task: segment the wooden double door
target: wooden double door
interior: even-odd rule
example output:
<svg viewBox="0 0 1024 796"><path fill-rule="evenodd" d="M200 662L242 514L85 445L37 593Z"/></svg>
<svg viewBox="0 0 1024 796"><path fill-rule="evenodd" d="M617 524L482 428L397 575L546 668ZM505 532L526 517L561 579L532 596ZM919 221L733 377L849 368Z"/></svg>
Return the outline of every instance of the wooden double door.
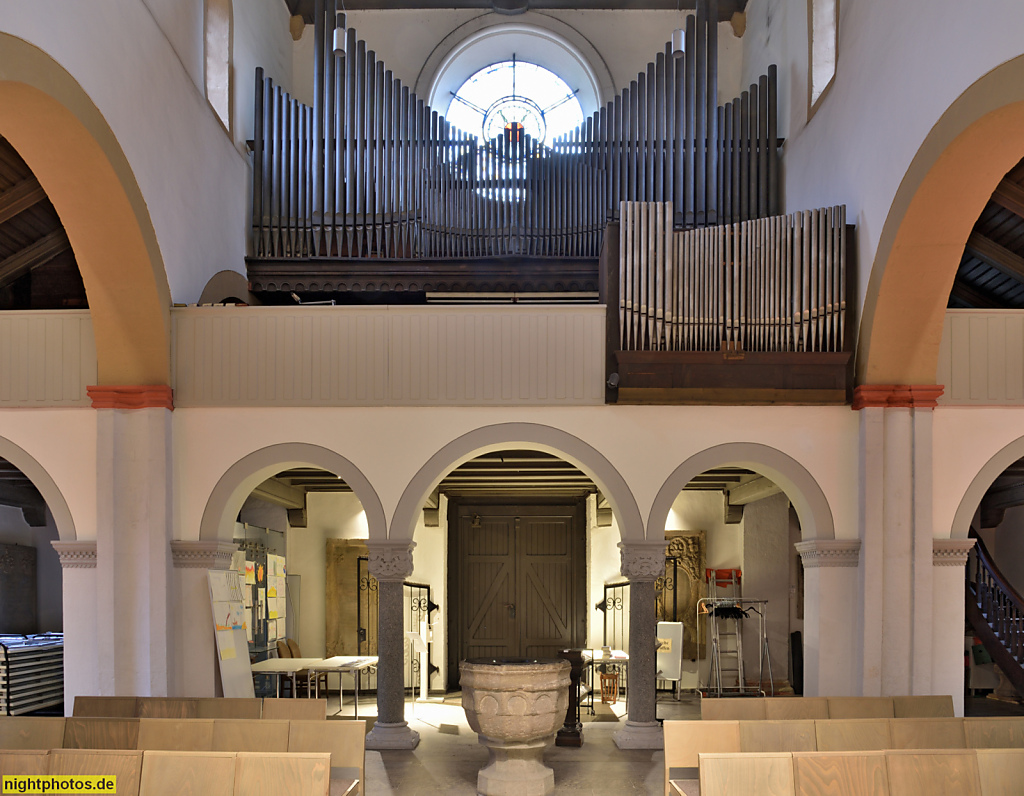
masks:
<svg viewBox="0 0 1024 796"><path fill-rule="evenodd" d="M529 504L450 502L449 507L449 636L449 678L452 688L458 683L458 661L470 658L552 658L562 649L581 646L585 641L586 601L586 548L585 505L582 500L569 503Z"/></svg>

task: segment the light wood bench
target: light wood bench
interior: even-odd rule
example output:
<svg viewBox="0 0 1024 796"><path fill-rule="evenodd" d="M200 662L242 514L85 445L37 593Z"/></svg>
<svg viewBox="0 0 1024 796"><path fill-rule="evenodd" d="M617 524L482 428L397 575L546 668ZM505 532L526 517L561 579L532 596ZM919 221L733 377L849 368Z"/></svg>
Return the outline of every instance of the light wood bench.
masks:
<svg viewBox="0 0 1024 796"><path fill-rule="evenodd" d="M50 764L49 775L73 775L112 776L116 777L116 796L138 796L140 783L143 756L142 752L131 750L61 749L52 751L48 757Z"/></svg>
<svg viewBox="0 0 1024 796"><path fill-rule="evenodd" d="M143 757L140 796L233 796L235 789L236 754L221 752L196 752L146 751Z"/></svg>
<svg viewBox="0 0 1024 796"><path fill-rule="evenodd" d="M65 719L61 717L39 717L17 716L10 717L2 716L0 720L0 749L9 750L36 750L62 747L65 733Z"/></svg>
<svg viewBox="0 0 1024 796"><path fill-rule="evenodd" d="M159 697L144 697L138 699L138 708L137 717L142 718L150 718L189 719L198 717L198 700L194 699Z"/></svg>
<svg viewBox="0 0 1024 796"><path fill-rule="evenodd" d="M138 697L90 696L79 696L74 697L73 717L125 718L133 718L138 717Z"/></svg>
<svg viewBox="0 0 1024 796"><path fill-rule="evenodd" d="M326 752L330 754L332 796L336 790L335 783L353 781L357 783L353 792L361 795L365 776L365 744L366 722L362 720L340 720L327 722L315 721L290 721L288 752Z"/></svg>
<svg viewBox="0 0 1024 796"><path fill-rule="evenodd" d="M263 700L259 698L198 698L197 703L197 717L211 719L225 718L242 719L259 719L262 715Z"/></svg>
<svg viewBox="0 0 1024 796"><path fill-rule="evenodd" d="M138 747L139 719L125 718L108 718L70 717L65 720L65 731L62 745L63 749L87 749L134 750Z"/></svg>
<svg viewBox="0 0 1024 796"><path fill-rule="evenodd" d="M261 718L273 720L326 720L327 699L277 698L264 698Z"/></svg>
<svg viewBox="0 0 1024 796"><path fill-rule="evenodd" d="M965 741L968 748L1024 748L1024 717L1007 717L975 718L964 718Z"/></svg>
<svg viewBox="0 0 1024 796"><path fill-rule="evenodd" d="M49 773L48 750L15 749L13 750L0 750L0 777L7 775L44 775Z"/></svg>
<svg viewBox="0 0 1024 796"><path fill-rule="evenodd" d="M835 752L831 753L793 753L795 793L799 796L829 796L841 794L855 794L859 796L885 796L889 793L888 776L884 752Z"/></svg>
<svg viewBox="0 0 1024 796"><path fill-rule="evenodd" d="M923 695L887 697L775 697L701 698L701 718L705 720L760 720L879 718L903 718L954 717L952 697L948 695Z"/></svg>
<svg viewBox="0 0 1024 796"><path fill-rule="evenodd" d="M146 751L153 750L187 752L213 752L214 719L140 719L138 738L136 749Z"/></svg>
<svg viewBox="0 0 1024 796"><path fill-rule="evenodd" d="M236 758L235 783L235 796L329 796L330 753L299 753L269 754L239 753Z"/></svg>
<svg viewBox="0 0 1024 796"><path fill-rule="evenodd" d="M234 719L214 719L212 751L267 753L288 752L289 722L281 720L262 720L258 721Z"/></svg>
<svg viewBox="0 0 1024 796"><path fill-rule="evenodd" d="M757 794L761 796L794 796L793 757L791 753L765 753L731 754L704 753L699 756L700 796L735 796L739 794Z"/></svg>

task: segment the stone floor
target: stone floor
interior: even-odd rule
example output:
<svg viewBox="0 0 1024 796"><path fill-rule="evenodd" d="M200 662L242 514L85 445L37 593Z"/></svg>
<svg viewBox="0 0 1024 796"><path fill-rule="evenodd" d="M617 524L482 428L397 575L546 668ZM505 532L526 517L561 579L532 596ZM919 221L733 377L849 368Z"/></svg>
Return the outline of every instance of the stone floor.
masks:
<svg viewBox="0 0 1024 796"><path fill-rule="evenodd" d="M453 694L442 703L406 703L406 720L421 736L419 747L409 752L390 751L366 753L366 796L434 796L475 796L476 773L487 763L488 754L466 722L459 694ZM624 706L620 703L592 717L584 714L584 745L580 748L548 746L544 762L555 771L555 793L578 794L649 794L653 796L663 793L663 751L619 750L614 743L612 734L624 725ZM693 696L684 695L679 703L666 694L658 706L658 718L699 718L699 704ZM372 718L376 711L371 698L360 701L360 717ZM348 696L341 715L352 716L352 706ZM337 710L336 697L331 696L329 713Z"/></svg>
<svg viewBox="0 0 1024 796"><path fill-rule="evenodd" d="M452 694L441 703L406 703L406 720L422 736L419 746L414 751L366 751L366 796L476 796L476 773L487 763L488 754L466 722L459 694ZM663 793L663 751L620 750L614 745L613 733L625 723L625 707L621 703L599 711L595 717L584 714L584 744L582 748L548 747L544 760L555 772L555 793L603 796L610 794L643 794L657 796ZM661 719L698 719L700 714L697 696L684 694L678 703L669 694L659 695L657 716ZM1024 706L978 697L966 699L965 715L1019 715L1024 713ZM360 717L372 721L376 714L373 696L361 698ZM349 692L339 717L351 717L354 711ZM338 710L336 696L332 695L328 707L329 714Z"/></svg>

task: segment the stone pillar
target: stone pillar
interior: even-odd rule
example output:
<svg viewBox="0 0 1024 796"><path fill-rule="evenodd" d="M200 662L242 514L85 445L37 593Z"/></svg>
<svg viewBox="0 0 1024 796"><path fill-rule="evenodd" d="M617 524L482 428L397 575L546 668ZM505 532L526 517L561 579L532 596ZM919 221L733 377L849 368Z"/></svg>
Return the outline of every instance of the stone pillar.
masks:
<svg viewBox="0 0 1024 796"><path fill-rule="evenodd" d="M858 677L861 695L933 694L932 677L932 569L932 411L943 387L932 385L861 385L855 389L853 408L860 412L861 539L863 543L860 574L861 612L858 635L861 645Z"/></svg>
<svg viewBox="0 0 1024 796"><path fill-rule="evenodd" d="M410 728L405 720L403 582L413 571L412 550L416 543L404 541L391 542L368 540L369 572L378 582L378 635L377 698L378 716L375 725L366 738L366 749L414 749L419 743L419 734Z"/></svg>
<svg viewBox="0 0 1024 796"><path fill-rule="evenodd" d="M71 716L76 695L94 695L98 693L97 622L96 606L97 602L96 583L97 561L95 540L51 542L58 554L62 568L64 647L64 694L66 715Z"/></svg>
<svg viewBox="0 0 1024 796"><path fill-rule="evenodd" d="M170 387L88 387L97 414L97 645L99 661L98 695L166 696L168 692L171 607L170 603L172 514L171 419Z"/></svg>
<svg viewBox="0 0 1024 796"><path fill-rule="evenodd" d="M975 539L934 539L933 544L933 620L931 669L931 681L934 694L952 694L955 715L963 717L964 701L963 631L965 621L965 591L966 566L969 553L975 543Z"/></svg>
<svg viewBox="0 0 1024 796"><path fill-rule="evenodd" d="M857 689L856 674L854 666L857 636L857 614L858 572L861 544L860 540L817 539L798 542L794 546L801 558L804 569L804 614L803 637L804 681L804 696L853 695Z"/></svg>
<svg viewBox="0 0 1024 796"><path fill-rule="evenodd" d="M656 642L657 620L655 601L655 581L665 573L666 540L619 543L622 575L628 579L630 586L630 611L628 685L628 717L624 728L614 734L615 744L622 749L661 749L664 745L662 729L656 718Z"/></svg>
<svg viewBox="0 0 1024 796"><path fill-rule="evenodd" d="M232 554L238 548L234 543L225 541L187 541L175 540L170 542L173 565L172 589L174 609L171 619L171 659L169 663L168 692L171 697L210 697L222 695L217 660L215 637L212 621L204 621L211 613L207 569L225 570L229 568Z"/></svg>

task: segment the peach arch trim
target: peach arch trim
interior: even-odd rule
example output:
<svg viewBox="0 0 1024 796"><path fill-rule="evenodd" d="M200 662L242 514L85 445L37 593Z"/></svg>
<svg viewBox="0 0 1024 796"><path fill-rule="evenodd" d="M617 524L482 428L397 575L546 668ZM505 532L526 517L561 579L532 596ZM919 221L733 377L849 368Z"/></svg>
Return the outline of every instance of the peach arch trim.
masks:
<svg viewBox="0 0 1024 796"><path fill-rule="evenodd" d="M33 171L58 212L70 240L86 288L97 349L98 380L101 385L170 385L170 291L156 237L143 197L126 158L100 111L73 77L46 53L22 40L0 32L0 134L7 138Z"/></svg>
<svg viewBox="0 0 1024 796"><path fill-rule="evenodd" d="M412 539L418 515L427 497L446 474L463 463L484 453L516 447L552 453L572 463L593 479L609 502L618 523L622 540L643 540L643 523L634 496L620 473L599 451L572 434L550 426L527 423L505 423L478 428L452 440L431 457L418 471L404 491L393 516L389 536L393 539Z"/></svg>
<svg viewBox="0 0 1024 796"><path fill-rule="evenodd" d="M860 335L857 369L859 382L869 384L931 384L935 380L943 323L950 290L970 231L999 181L1024 153L1024 55L995 68L973 84L945 111L922 143L898 189L881 234L866 293Z"/></svg>
<svg viewBox="0 0 1024 796"><path fill-rule="evenodd" d="M793 505L800 521L802 539L835 539L833 515L823 491L804 466L788 455L772 447L757 443L726 443L705 450L691 456L674 470L658 492L649 515L648 537L658 529L663 533L671 507L682 488L693 478L706 470L725 465L742 466L760 473L781 487Z"/></svg>

